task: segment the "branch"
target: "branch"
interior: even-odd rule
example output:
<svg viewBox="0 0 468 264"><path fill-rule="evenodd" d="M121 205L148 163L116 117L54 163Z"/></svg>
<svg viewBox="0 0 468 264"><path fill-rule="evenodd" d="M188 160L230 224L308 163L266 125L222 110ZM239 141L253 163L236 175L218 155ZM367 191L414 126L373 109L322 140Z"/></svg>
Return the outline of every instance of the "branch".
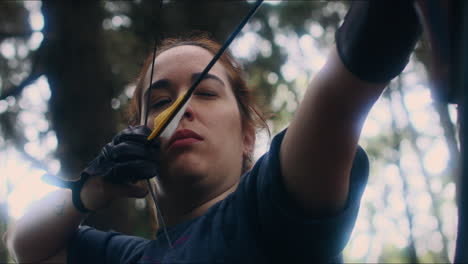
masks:
<svg viewBox="0 0 468 264"><path fill-rule="evenodd" d="M34 32L35 31L27 31L23 32L0 32L0 39L11 38L26 38L31 36Z"/></svg>
<svg viewBox="0 0 468 264"><path fill-rule="evenodd" d="M21 84L13 88L8 89L7 92L6 92L1 95L0 96L0 100L3 100L10 96L16 96L21 93L24 88L32 83L33 83L43 74L32 74L34 75L29 75Z"/></svg>
<svg viewBox="0 0 468 264"><path fill-rule="evenodd" d="M436 111L439 115L441 124L444 132L445 139L447 143L451 157L450 156L451 167L459 166L458 165L460 158L460 151L456 137L457 133L457 129L450 119L448 108L448 104L440 102L433 100L433 104ZM457 118L460 120L460 117Z"/></svg>
<svg viewBox="0 0 468 264"><path fill-rule="evenodd" d="M420 263L416 248L416 236L414 230L414 215L410 208L409 196L410 188L410 184L408 181L408 176L405 171L402 167L401 156L401 136L403 131L399 131L399 129L396 123L397 115L395 111L394 107L390 107L391 116L392 136L391 134L392 148L396 151L396 155L392 160L398 167L403 189L402 192L402 197L404 201L405 205L405 212L409 227L409 238L408 253L409 263ZM395 100L393 95L389 93L389 100ZM401 77L398 77L398 80L401 80ZM400 93L400 97L404 95ZM400 81L398 85L401 85Z"/></svg>
<svg viewBox="0 0 468 264"><path fill-rule="evenodd" d="M40 65L41 54L43 51L42 44L41 47L37 50L33 59L32 69L31 70L31 74L25 79L17 86L5 90L7 91L1 94L0 95L0 100L3 100L10 96L16 96L20 94L25 87L33 83L44 73L40 66L41 64Z"/></svg>
<svg viewBox="0 0 468 264"><path fill-rule="evenodd" d="M399 77L395 90L400 94L399 103L402 107L404 113L408 120L408 124L405 130L408 132L408 137L411 148L415 151L420 169L422 173L424 179L424 183L427 191L432 200L431 205L432 212L437 221L437 230L440 234L442 238L442 247L441 257L444 262L449 262L448 249L448 242L446 237L443 231L443 227L442 214L439 208L439 202L436 195L432 189L430 180L429 175L430 174L425 167L422 155L423 152L420 147L416 144L416 140L418 136L418 132L409 119L410 114L407 106L403 98L403 94L402 83L401 77Z"/></svg>

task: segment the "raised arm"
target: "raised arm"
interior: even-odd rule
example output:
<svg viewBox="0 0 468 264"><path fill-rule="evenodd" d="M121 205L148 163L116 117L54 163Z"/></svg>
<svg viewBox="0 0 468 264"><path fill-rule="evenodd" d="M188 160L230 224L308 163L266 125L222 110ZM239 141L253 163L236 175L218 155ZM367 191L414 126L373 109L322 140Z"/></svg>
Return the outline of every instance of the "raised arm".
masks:
<svg viewBox="0 0 468 264"><path fill-rule="evenodd" d="M406 64L421 31L418 19L411 1L354 1L345 21L336 34L337 47L333 49L326 64L313 80L291 123L281 146L280 155L282 173L286 188L292 196L305 211L312 216L330 215L342 209L346 202L348 193L351 167L364 120L372 106L377 100L389 81L401 72Z"/></svg>

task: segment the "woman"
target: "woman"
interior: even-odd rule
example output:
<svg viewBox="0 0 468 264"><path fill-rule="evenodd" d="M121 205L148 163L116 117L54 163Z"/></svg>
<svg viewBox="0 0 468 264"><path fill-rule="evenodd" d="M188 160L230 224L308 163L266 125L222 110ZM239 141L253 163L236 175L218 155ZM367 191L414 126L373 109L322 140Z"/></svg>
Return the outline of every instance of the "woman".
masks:
<svg viewBox="0 0 468 264"><path fill-rule="evenodd" d="M368 165L365 153L356 147L364 118L389 81L404 68L420 32L418 21L410 1L359 1L354 3L337 35L337 48L333 49L326 64L311 84L288 129L274 137L270 150L250 169L250 157L254 146L258 115L249 101L249 95L235 61L226 53L196 90L173 137L153 147L144 147L144 141L151 131L141 126L128 129L116 136L94 163L83 172L86 179L77 199L67 190L59 191L44 199L9 230L6 237L7 245L19 262L48 261L78 263L282 263L342 262L341 252L346 244L357 216L360 199L367 179ZM173 40L165 43L156 56L150 103L144 104L151 73L150 60L143 69L132 103L133 122L143 123L147 107L151 121L185 91L208 63L219 46L203 37L186 40ZM160 231L155 241L78 226L87 214L80 211L102 209L112 200L120 196L143 197L148 192L141 182L130 182L153 176L157 170L157 199L168 227L168 242ZM388 23L397 13L399 20Z"/></svg>

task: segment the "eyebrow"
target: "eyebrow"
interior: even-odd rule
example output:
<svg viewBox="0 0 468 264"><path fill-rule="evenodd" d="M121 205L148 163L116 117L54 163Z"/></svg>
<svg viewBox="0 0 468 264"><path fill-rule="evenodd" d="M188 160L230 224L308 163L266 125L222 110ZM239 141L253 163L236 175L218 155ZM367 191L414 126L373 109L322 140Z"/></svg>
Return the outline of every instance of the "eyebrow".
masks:
<svg viewBox="0 0 468 264"><path fill-rule="evenodd" d="M226 86L223 80L217 76L209 73L208 73L204 76L203 80L208 79L212 79L217 81L224 86ZM201 74L201 72L197 73L192 74L192 78L191 79L192 83L193 83L198 79Z"/></svg>
<svg viewBox="0 0 468 264"><path fill-rule="evenodd" d="M161 79L157 81L156 81L151 85L149 89L145 90L144 95L142 96L146 97L149 90L154 90L169 89L170 85L170 81L167 79ZM226 86L223 80L217 76L209 73L208 73L204 76L203 80L207 79L211 79L216 81L220 83L221 85ZM198 79L201 74L201 72L196 72L198 73L193 73L191 79L191 83L193 83Z"/></svg>

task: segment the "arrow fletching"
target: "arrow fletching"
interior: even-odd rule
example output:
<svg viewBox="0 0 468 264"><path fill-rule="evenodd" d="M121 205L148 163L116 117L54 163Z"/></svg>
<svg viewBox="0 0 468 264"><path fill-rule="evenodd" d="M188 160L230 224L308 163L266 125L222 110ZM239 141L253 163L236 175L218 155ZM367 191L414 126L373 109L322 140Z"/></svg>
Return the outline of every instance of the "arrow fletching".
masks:
<svg viewBox="0 0 468 264"><path fill-rule="evenodd" d="M167 138L171 137L184 113L186 108L188 105L189 100L184 100L184 97L188 94L185 91L173 104L157 116L155 117L154 122L154 128L150 136L148 136L147 140L150 141L159 136L164 138L168 137ZM179 106L185 101L184 105L180 108Z"/></svg>

